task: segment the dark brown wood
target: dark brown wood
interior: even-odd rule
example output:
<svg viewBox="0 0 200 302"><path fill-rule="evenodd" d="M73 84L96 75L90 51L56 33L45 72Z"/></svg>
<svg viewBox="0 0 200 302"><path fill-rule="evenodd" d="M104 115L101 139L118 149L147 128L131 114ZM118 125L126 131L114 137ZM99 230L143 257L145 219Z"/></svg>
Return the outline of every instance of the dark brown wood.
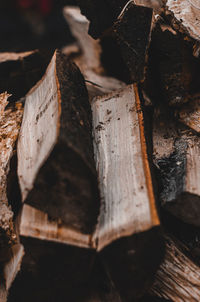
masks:
<svg viewBox="0 0 200 302"><path fill-rule="evenodd" d="M117 41L121 50L122 55L123 59L129 70L130 74L131 82L135 82L142 81L144 78L145 67L147 58L147 51L149 44L151 32L152 13L152 9L150 8L135 5L131 2L117 19L112 28Z"/></svg>
<svg viewBox="0 0 200 302"><path fill-rule="evenodd" d="M89 33L94 38L99 38L105 30L106 30L112 26L114 22L117 18L125 5L126 5L127 1L128 0L116 0L118 1L113 0L109 1L103 0L94 0L96 1L90 0L78 0L77 2L81 9L82 14L86 16L90 22Z"/></svg>

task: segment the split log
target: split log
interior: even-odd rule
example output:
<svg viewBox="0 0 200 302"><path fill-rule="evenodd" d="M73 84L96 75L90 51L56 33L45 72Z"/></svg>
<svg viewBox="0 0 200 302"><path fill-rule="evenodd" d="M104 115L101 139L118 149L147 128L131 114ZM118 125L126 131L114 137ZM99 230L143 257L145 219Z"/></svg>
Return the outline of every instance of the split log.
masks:
<svg viewBox="0 0 200 302"><path fill-rule="evenodd" d="M97 218L99 205L97 180L93 155L93 151L91 131L91 115L87 92L84 84L84 80L78 68L73 64L63 55L56 51L53 57L45 76L30 92L26 97L26 101L22 125L18 143L18 170L19 182L22 194L23 202L26 198L26 203L46 213L53 219L58 219L72 230L75 235L74 239L76 242L80 236L80 242L82 233L89 237L94 228Z"/></svg>
<svg viewBox="0 0 200 302"><path fill-rule="evenodd" d="M121 91L98 98L92 103L93 117L93 130L95 137L95 154L101 193L101 206L99 199L93 154L91 130L91 114L83 79L78 69L64 56L56 51L44 77L30 92L26 98L23 120L18 145L18 176L24 204L20 226L21 235L37 239L44 239L43 246L47 241L54 241L64 243L69 251L68 259L73 267L80 260L82 264L78 270L82 284L88 279L89 268L96 249L111 267L111 271L118 267L114 282L121 288L120 293L126 297L126 291L130 299L143 294L151 279L162 257L159 229L159 220L156 210L144 135L143 120L137 88L130 86ZM151 263L147 262L146 250L153 253ZM112 253L119 256L121 265L117 266ZM141 177L135 177L135 173L140 173ZM109 173L103 169L109 166ZM82 260L81 250L86 258ZM132 284L133 276L137 286ZM130 268L129 261L133 264ZM114 134L114 140L110 139Z"/></svg>
<svg viewBox="0 0 200 302"><path fill-rule="evenodd" d="M72 33L77 40L77 42L79 45L81 54L77 51L77 55L72 58L79 68L84 76L89 95L90 101L96 96L105 94L121 88L125 86L124 83L114 78L106 76L103 68L101 62L101 53L102 51L99 40L94 40L88 33L89 21L81 13L79 7L74 7L66 6L64 9L64 15L70 27Z"/></svg>
<svg viewBox="0 0 200 302"><path fill-rule="evenodd" d="M156 274L155 280L152 288L151 289L151 293L160 297L168 299L175 302L192 302L200 300L200 290L199 292L200 284L200 268L193 262L188 257L184 252L184 247L178 242L167 237L166 240L166 252L164 260Z"/></svg>
<svg viewBox="0 0 200 302"><path fill-rule="evenodd" d="M166 4L168 11L172 14L174 19L172 23L174 23L176 29L177 29L177 25L179 30L185 32L190 36L195 39L200 40L200 5L199 0L179 0L175 1L171 0L167 0Z"/></svg>
<svg viewBox="0 0 200 302"><path fill-rule="evenodd" d="M51 56L51 52L44 52L35 50L37 51L26 52L24 53L0 53L0 92L8 91L12 95L9 101L17 101L21 98L23 98L28 91L32 88L43 75L49 62Z"/></svg>
<svg viewBox="0 0 200 302"><path fill-rule="evenodd" d="M200 161L199 163L200 149L200 139L188 130L170 119L155 116L154 121L153 145L154 151L154 162L158 170L158 177L160 185L160 198L162 206L169 211L173 215L185 222L196 226L200 226L200 196L199 175Z"/></svg>
<svg viewBox="0 0 200 302"><path fill-rule="evenodd" d="M112 277L122 297L127 301L132 301L142 295L158 264L162 257L162 241L159 237L159 219L157 215L147 154L146 143L144 133L143 117L140 105L140 100L136 86L131 85L123 90L95 99L92 104L93 116L94 142L96 165L98 171L101 200L100 214L97 227L92 240L96 242L97 250L100 251L109 268ZM151 264L148 262L147 251L152 255ZM148 274L145 268L148 267Z"/></svg>

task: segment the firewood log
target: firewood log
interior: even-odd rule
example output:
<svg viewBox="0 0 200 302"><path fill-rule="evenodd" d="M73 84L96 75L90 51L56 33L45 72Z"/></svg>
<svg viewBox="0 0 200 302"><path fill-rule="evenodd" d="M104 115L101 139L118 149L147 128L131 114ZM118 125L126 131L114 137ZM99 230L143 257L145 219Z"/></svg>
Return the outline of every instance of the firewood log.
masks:
<svg viewBox="0 0 200 302"><path fill-rule="evenodd" d="M199 290L200 284L200 270L199 266L192 262L188 256L184 253L185 247L176 240L166 237L166 252L164 260L156 274L155 280L152 288L151 289L151 293L160 297L168 299L175 302L191 302L200 300L200 294Z"/></svg>
<svg viewBox="0 0 200 302"><path fill-rule="evenodd" d="M130 85L123 90L94 99L92 105L93 115L94 141L96 165L98 171L101 200L101 206L99 220L93 239L106 262L109 268L112 277L123 299L127 301L132 301L137 298L143 293L157 266L162 256L162 240L159 241L159 220L156 210L150 170L149 166L144 132L143 117L141 109L137 86ZM152 256L152 260L151 265L147 263L147 250ZM145 268L148 267L148 274Z"/></svg>
<svg viewBox="0 0 200 302"><path fill-rule="evenodd" d="M72 57L73 61L77 64L81 71L84 76L89 95L90 101L96 96L105 94L121 88L125 86L124 83L114 78L106 76L103 68L101 62L101 54L102 50L99 40L94 40L88 33L89 21L81 13L79 8L77 7L66 6L64 9L64 15L70 27L70 29L80 47L80 54L78 51L77 55ZM71 50L73 55L73 48L72 50Z"/></svg>
<svg viewBox="0 0 200 302"><path fill-rule="evenodd" d="M63 243L69 249L78 252L69 252L69 260L72 266L74 262L79 263L81 251L85 254L84 267L80 267L79 272L85 283L89 273L88 268L96 251L100 253L111 271L114 282L120 289L120 295L125 296L129 294L130 299L143 295L145 288L149 285L153 275L162 257L162 242L159 231L159 220L156 209L144 134L143 119L137 87L129 86L123 90L95 99L92 104L93 118L94 146L101 198L100 203L97 182L97 178L93 156L91 125L92 118L87 95L83 79L78 69L64 56L56 51L44 77L26 96L23 120L18 143L18 175L23 201L25 202L19 227L21 236L32 237L36 240L44 239L43 245L47 240ZM117 273L112 273L118 258L113 259L113 253L121 259ZM146 250L153 253L151 264L146 263ZM133 286L132 281L133 275L137 284ZM141 174L141 178L135 177L135 173ZM125 143L120 144L123 138ZM130 268L129 261L133 264ZM122 280L122 275L127 282Z"/></svg>
<svg viewBox="0 0 200 302"><path fill-rule="evenodd" d="M154 121L153 141L154 155L154 162L158 170L158 177L160 185L160 191L159 193L162 206L169 211L173 215L185 222L196 226L200 226L200 209L199 207L200 203L199 169L200 142L199 137L173 120L170 121L170 118L155 116Z"/></svg>
<svg viewBox="0 0 200 302"><path fill-rule="evenodd" d="M173 18L172 23L174 23L174 27L179 30L185 32L190 36L195 39L199 40L200 38L200 4L198 0L179 0L175 1L171 0L167 0L166 4L167 10L168 8L167 14L171 13Z"/></svg>

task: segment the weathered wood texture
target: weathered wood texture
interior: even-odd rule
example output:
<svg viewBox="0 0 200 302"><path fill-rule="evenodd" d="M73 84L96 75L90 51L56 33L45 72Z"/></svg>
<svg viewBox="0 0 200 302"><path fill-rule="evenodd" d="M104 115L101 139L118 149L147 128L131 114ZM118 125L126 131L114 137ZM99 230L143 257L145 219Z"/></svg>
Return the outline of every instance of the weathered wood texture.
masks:
<svg viewBox="0 0 200 302"><path fill-rule="evenodd" d="M150 292L155 295L169 299L175 302L196 302L200 300L200 268L187 257L183 252L182 246L176 241L172 240L167 237L166 240L166 251L164 260L156 274L154 284Z"/></svg>
<svg viewBox="0 0 200 302"><path fill-rule="evenodd" d="M98 172L102 204L101 205L100 217L95 236L98 240L98 249L100 249L114 240L123 236L128 236L140 232L145 231L159 224L159 221L156 210L150 170L147 155L146 145L143 126L143 117L140 106L140 102L136 86L131 85L123 90L94 99L92 104L94 135L94 142L96 165Z"/></svg>
<svg viewBox="0 0 200 302"><path fill-rule="evenodd" d="M158 170L158 178L160 186L160 198L162 206L174 215L185 222L193 225L200 226L200 218L199 214L200 204L200 197L199 174L200 164L199 160L200 152L200 139L191 132L169 118L161 118L155 116L154 121L153 141L154 155L154 162Z"/></svg>
<svg viewBox="0 0 200 302"><path fill-rule="evenodd" d="M94 99L92 106L93 113L94 143L96 163L98 172L101 198L101 205L100 214L96 231L93 236L93 240L101 254L108 267L112 277L122 297L126 301L133 301L142 295L151 282L153 274L158 266L162 256L162 241L159 235L159 220L156 210L149 165L147 156L146 143L144 134L143 115L141 110L137 87L131 85L123 90ZM148 260L147 251L149 256L151 253L151 264Z"/></svg>
<svg viewBox="0 0 200 302"><path fill-rule="evenodd" d="M37 82L41 78L44 73L49 62L51 56L51 52L46 51L46 52L39 51L35 51L22 53L0 53L0 92L8 91L9 94L12 94L9 101L17 101L21 98L25 96L25 95Z"/></svg>
<svg viewBox="0 0 200 302"><path fill-rule="evenodd" d="M84 76L89 95L90 101L96 96L105 94L121 88L125 86L124 83L114 78L106 76L101 63L101 53L102 51L99 40L94 40L88 33L89 21L81 13L79 7L70 7L66 6L64 9L64 15L70 27L72 33L75 37L79 46L80 51L75 55L73 55L73 49L69 50L72 54L72 58L79 68Z"/></svg>
<svg viewBox="0 0 200 302"><path fill-rule="evenodd" d="M93 154L91 120L91 114L86 87L82 76L78 68L65 57L56 51L49 66L45 76L26 97L26 101L23 120L18 145L18 171L19 179L23 200L30 205L48 214L48 216L54 219L59 219L59 224L63 224L79 236L82 234L91 234L96 224L99 206L97 180ZM73 239L77 242L77 238Z"/></svg>
<svg viewBox="0 0 200 302"><path fill-rule="evenodd" d="M166 4L168 11L172 13L174 17L176 25L179 25L179 30L184 31L188 34L195 39L200 40L200 5L199 0L179 0L175 1L171 0L167 0Z"/></svg>
<svg viewBox="0 0 200 302"><path fill-rule="evenodd" d="M9 205L12 201L8 201L7 194L7 186L8 176L10 161L13 155L17 138L18 136L22 119L23 109L21 104L7 108L9 94L4 93L0 95L0 148L1 152L0 163L0 214L0 228L1 232L0 239L0 250L1 248L0 256L0 260L3 256L4 259L4 251L3 247L15 242L16 236L14 229L13 220L13 213Z"/></svg>

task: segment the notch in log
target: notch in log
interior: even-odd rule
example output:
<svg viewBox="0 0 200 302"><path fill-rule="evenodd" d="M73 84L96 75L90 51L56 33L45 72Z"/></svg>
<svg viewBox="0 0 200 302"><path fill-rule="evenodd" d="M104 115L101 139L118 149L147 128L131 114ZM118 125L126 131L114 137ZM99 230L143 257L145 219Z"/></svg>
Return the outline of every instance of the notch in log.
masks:
<svg viewBox="0 0 200 302"><path fill-rule="evenodd" d="M199 204L200 199L199 172L200 141L199 137L195 135L187 129L172 120L155 116L154 121L153 141L154 155L154 162L158 170L158 177L160 185L160 195L161 205L171 213L186 223L188 223L196 226L200 226L200 217L199 215L200 211Z"/></svg>
<svg viewBox="0 0 200 302"><path fill-rule="evenodd" d="M200 101L199 96L195 96L197 97L195 98L188 103L182 106L177 113L178 117L180 121L181 122L193 130L198 134L200 133Z"/></svg>

